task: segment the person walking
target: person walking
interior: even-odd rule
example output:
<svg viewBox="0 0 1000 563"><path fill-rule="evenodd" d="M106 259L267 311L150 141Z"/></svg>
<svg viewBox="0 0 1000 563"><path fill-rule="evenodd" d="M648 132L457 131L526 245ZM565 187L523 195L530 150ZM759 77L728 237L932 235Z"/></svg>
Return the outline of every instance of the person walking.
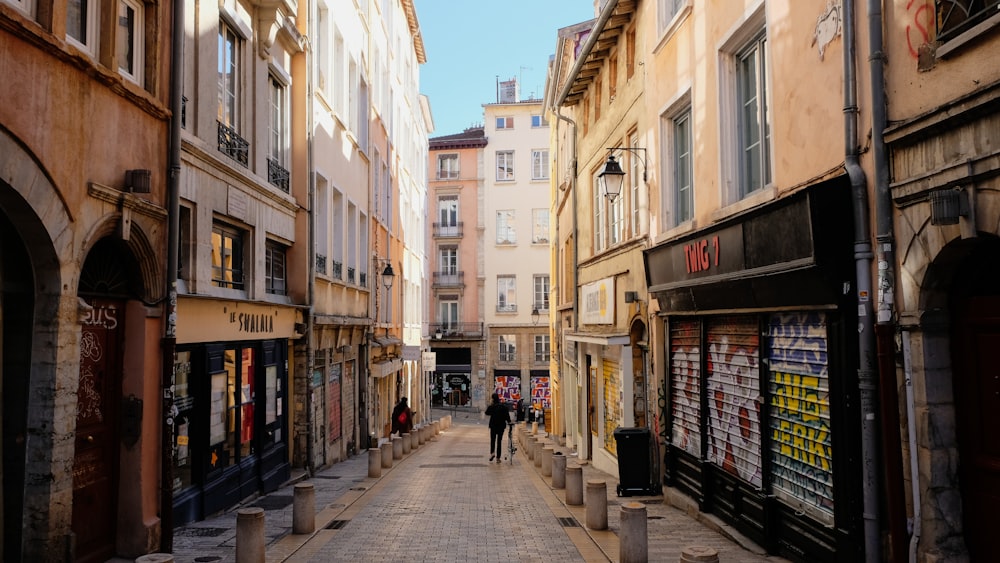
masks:
<svg viewBox="0 0 1000 563"><path fill-rule="evenodd" d="M490 461L496 460L497 464L501 463L503 434L510 420L508 408L501 402L498 393L492 394L492 404L487 407L485 414L489 417L490 439L490 450L491 452Z"/></svg>
<svg viewBox="0 0 1000 563"><path fill-rule="evenodd" d="M401 435L411 431L413 424L413 414L407 403L407 397L401 397L399 401L392 412L391 419L392 428L391 432Z"/></svg>

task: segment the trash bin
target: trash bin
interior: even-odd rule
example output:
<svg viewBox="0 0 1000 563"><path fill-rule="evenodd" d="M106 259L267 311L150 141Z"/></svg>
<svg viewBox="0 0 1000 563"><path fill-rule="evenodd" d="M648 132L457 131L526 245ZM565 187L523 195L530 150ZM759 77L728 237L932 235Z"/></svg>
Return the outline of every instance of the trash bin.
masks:
<svg viewBox="0 0 1000 563"><path fill-rule="evenodd" d="M618 457L619 477L619 483L617 489L618 496L629 496L633 494L651 495L658 494L652 483L650 472L650 432L648 428L627 428L619 427L614 430Z"/></svg>

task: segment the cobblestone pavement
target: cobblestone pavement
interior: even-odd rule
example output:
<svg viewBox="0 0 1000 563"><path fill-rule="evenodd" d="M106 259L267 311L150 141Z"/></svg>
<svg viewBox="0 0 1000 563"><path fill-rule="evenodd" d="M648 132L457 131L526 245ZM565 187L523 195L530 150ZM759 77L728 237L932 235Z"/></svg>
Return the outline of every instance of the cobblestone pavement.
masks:
<svg viewBox="0 0 1000 563"><path fill-rule="evenodd" d="M620 505L637 501L646 507L649 561L677 562L683 548L698 545L718 550L720 563L785 563L783 558L770 556L714 517L696 514L699 520L665 502L664 496L616 497L617 478L583 463L583 483L603 479L608 490L608 531L586 529L586 507L565 505L565 491L551 488L551 482L520 449L513 463L489 463L488 429L479 414L436 410L435 415L453 415L451 427L383 470L379 478L367 478L368 456L367 451L330 467L309 478L315 490L316 533L292 535L292 484L245 504L264 508L267 561L295 563L338 561L499 562L619 561ZM174 530L174 556L176 563L235 563L236 509ZM569 465L577 464L572 451L555 446L568 456Z"/></svg>

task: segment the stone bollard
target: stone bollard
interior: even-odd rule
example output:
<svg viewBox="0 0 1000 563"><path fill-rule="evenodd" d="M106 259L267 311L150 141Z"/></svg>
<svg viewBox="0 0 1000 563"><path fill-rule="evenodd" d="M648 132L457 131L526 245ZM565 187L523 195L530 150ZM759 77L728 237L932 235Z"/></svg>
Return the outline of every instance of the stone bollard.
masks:
<svg viewBox="0 0 1000 563"><path fill-rule="evenodd" d="M135 563L174 563L174 557L172 554L164 553L153 553L149 554L143 555L135 559Z"/></svg>
<svg viewBox="0 0 1000 563"><path fill-rule="evenodd" d="M538 423L536 422L532 422L531 425L531 434L535 435L536 434L538 433Z"/></svg>
<svg viewBox="0 0 1000 563"><path fill-rule="evenodd" d="M689 546L682 549L681 555L679 559L679 563L718 563L720 558L716 549L705 546Z"/></svg>
<svg viewBox="0 0 1000 563"><path fill-rule="evenodd" d="M421 445L426 444L429 440L429 431L428 433L429 427L426 425L421 425L420 430L420 441Z"/></svg>
<svg viewBox="0 0 1000 563"><path fill-rule="evenodd" d="M546 444L540 436L535 443L532 459L536 468L541 468L542 463L543 451Z"/></svg>
<svg viewBox="0 0 1000 563"><path fill-rule="evenodd" d="M391 438L392 442L392 456L394 460L402 459L403 455L403 439L399 436L394 436Z"/></svg>
<svg viewBox="0 0 1000 563"><path fill-rule="evenodd" d="M419 428L417 427L412 428L410 433L411 445L411 450L417 450L420 444L419 435Z"/></svg>
<svg viewBox="0 0 1000 563"><path fill-rule="evenodd" d="M565 500L567 505L574 505L578 506L583 504L583 487L582 468L578 464L573 466L568 466L566 470L566 476Z"/></svg>
<svg viewBox="0 0 1000 563"><path fill-rule="evenodd" d="M381 455L381 468L391 468L393 465L393 448L391 442L383 442L379 447Z"/></svg>
<svg viewBox="0 0 1000 563"><path fill-rule="evenodd" d="M439 435L440 431L440 426L438 421L435 421L431 423L432 436L436 438Z"/></svg>
<svg viewBox="0 0 1000 563"><path fill-rule="evenodd" d="M567 460L565 455L554 450L552 460L551 486L555 489L564 489L566 485L566 464Z"/></svg>
<svg viewBox="0 0 1000 563"><path fill-rule="evenodd" d="M264 563L266 554L265 545L265 520L264 509L259 507L242 508L237 511L236 550L236 563Z"/></svg>
<svg viewBox="0 0 1000 563"><path fill-rule="evenodd" d="M368 451L368 477L373 478L377 478L381 477L381 452L379 448L370 448Z"/></svg>
<svg viewBox="0 0 1000 563"><path fill-rule="evenodd" d="M535 454L535 447L537 443L537 438L534 436L528 436L527 441L526 448L525 446L527 456L529 460L533 461Z"/></svg>
<svg viewBox="0 0 1000 563"><path fill-rule="evenodd" d="M587 480L585 497L586 513L586 527L592 530L604 530L608 528L607 499L607 486L605 481L601 480Z"/></svg>
<svg viewBox="0 0 1000 563"><path fill-rule="evenodd" d="M542 449L541 462L541 474L546 477L551 477L552 473L552 464L554 453L554 446L546 446Z"/></svg>
<svg viewBox="0 0 1000 563"><path fill-rule="evenodd" d="M411 441L409 432L401 434L402 452L404 455L410 453L411 449Z"/></svg>
<svg viewBox="0 0 1000 563"><path fill-rule="evenodd" d="M313 483L307 482L295 484L293 488L293 534L309 534L315 531L315 489Z"/></svg>
<svg viewBox="0 0 1000 563"><path fill-rule="evenodd" d="M620 529L619 536L620 540L619 559L620 563L648 563L648 542L646 506L637 502L628 502L621 506L620 517Z"/></svg>

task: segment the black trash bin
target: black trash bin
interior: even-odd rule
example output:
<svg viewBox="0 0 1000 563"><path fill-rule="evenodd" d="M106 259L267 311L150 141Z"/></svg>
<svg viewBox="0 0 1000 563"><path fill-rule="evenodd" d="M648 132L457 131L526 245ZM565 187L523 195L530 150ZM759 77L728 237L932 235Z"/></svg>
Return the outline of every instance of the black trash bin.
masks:
<svg viewBox="0 0 1000 563"><path fill-rule="evenodd" d="M620 427L613 430L617 448L619 473L619 483L617 489L618 496L629 496L633 494L646 495L658 494L652 482L650 468L650 432L648 428L626 428Z"/></svg>

